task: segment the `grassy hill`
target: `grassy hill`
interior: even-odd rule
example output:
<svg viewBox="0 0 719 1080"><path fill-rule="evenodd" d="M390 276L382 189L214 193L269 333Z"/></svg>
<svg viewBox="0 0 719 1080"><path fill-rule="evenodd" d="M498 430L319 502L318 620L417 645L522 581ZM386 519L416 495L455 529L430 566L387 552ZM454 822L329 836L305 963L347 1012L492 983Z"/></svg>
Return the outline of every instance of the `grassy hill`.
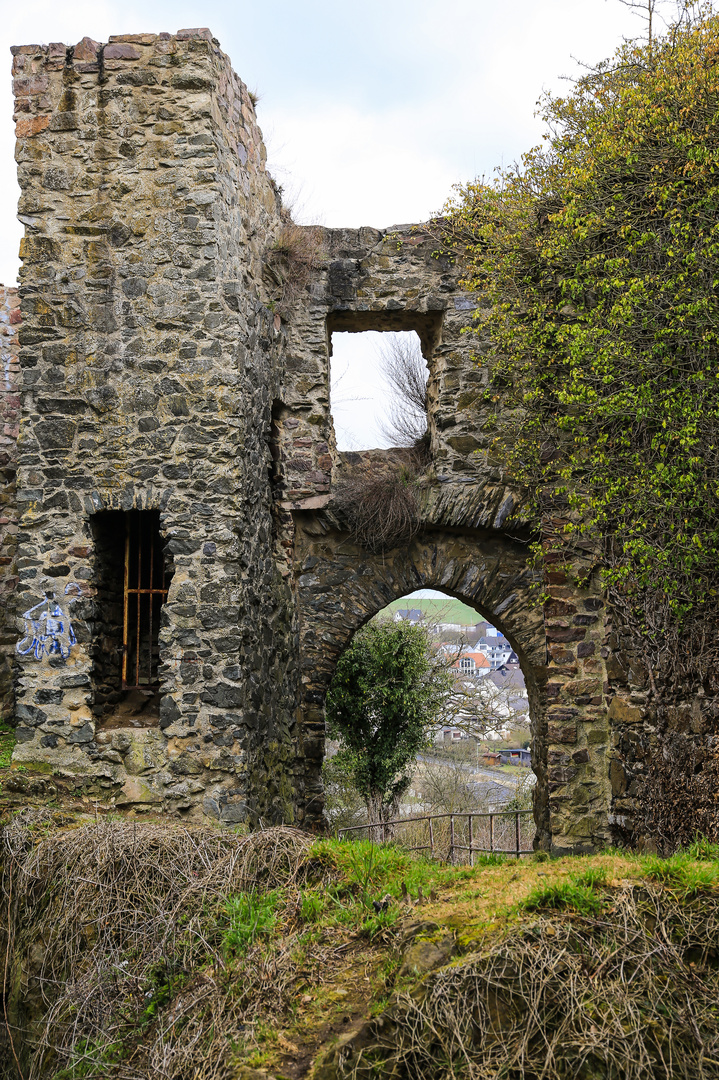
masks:
<svg viewBox="0 0 719 1080"><path fill-rule="evenodd" d="M477 611L458 600L448 597L443 599L427 598L403 598L392 602L379 615L383 615L405 609L422 609L428 621L435 623L454 623L464 626L472 626L481 621L486 621Z"/></svg>
<svg viewBox="0 0 719 1080"><path fill-rule="evenodd" d="M5 1080L145 1080L160 1076L175 1080L345 1080L350 1077L404 1080L485 1076L642 1080L704 1080L719 1075L719 846L700 843L668 860L616 853L551 860L541 854L517 860L482 854L473 868L429 862L395 847L318 838L284 827L249 834L178 823L89 820L47 810L16 814L5 828L0 847L1 898L9 920L0 921L0 948L5 959L7 1025L0 1025L0 1076Z"/></svg>

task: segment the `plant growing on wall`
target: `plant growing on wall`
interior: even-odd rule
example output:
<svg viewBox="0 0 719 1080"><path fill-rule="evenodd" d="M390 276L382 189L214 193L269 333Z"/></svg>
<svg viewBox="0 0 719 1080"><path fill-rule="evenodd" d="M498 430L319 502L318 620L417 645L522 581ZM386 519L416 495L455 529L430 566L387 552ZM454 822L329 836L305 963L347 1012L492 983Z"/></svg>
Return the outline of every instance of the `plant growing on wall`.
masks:
<svg viewBox="0 0 719 1080"><path fill-rule="evenodd" d="M354 470L339 484L335 493L335 504L341 512L353 540L374 553L385 552L399 545L409 543L421 528L421 511L419 499L421 488L420 470L422 457L416 450L405 449L403 457L383 464Z"/></svg>
<svg viewBox="0 0 719 1080"><path fill-rule="evenodd" d="M288 214L283 212L284 221L274 241L265 254L263 272L265 279L271 287L275 304L279 313L285 315L305 290L312 274L322 263L322 232L318 227L297 225L291 221Z"/></svg>
<svg viewBox="0 0 719 1080"><path fill-rule="evenodd" d="M465 261L465 284L481 296L491 341L485 423L491 427L493 404L498 444L511 471L534 492L537 513L562 500L569 503L572 530L592 529L604 539L607 584L614 605L625 610L650 670L716 682L718 651L714 628L719 581L719 19L708 6L690 6L664 36L622 45L614 57L581 77L566 97L544 99L545 145L528 153L520 166L500 172L496 182L476 181L459 188L447 208L441 234L445 247Z"/></svg>
<svg viewBox="0 0 719 1080"><path fill-rule="evenodd" d="M337 756L346 765L354 785L365 801L370 822L388 821L396 812L399 800L409 786L412 766L419 750L426 743L429 731L438 718L451 687L451 680L446 670L432 663L426 631L422 627L402 621L371 623L358 631L340 659L327 696L326 709L328 732L341 743Z"/></svg>

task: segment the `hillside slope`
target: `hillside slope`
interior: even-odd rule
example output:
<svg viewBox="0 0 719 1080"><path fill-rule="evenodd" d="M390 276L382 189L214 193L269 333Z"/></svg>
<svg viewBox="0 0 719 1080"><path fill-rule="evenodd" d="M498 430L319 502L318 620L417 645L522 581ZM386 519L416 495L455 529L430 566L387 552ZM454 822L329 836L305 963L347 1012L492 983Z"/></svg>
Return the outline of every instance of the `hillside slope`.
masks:
<svg viewBox="0 0 719 1080"><path fill-rule="evenodd" d="M502 860L493 855L474 868L439 867L390 847L317 839L285 827L248 835L168 824L90 821L57 812L28 810L5 825L2 843L2 887L9 934L0 930L7 1024L0 1043L2 1080L72 1080L83 1077L124 1080L249 1080L253 1078L440 1077L719 1077L719 850L704 844L666 861L611 853L585 858Z"/></svg>

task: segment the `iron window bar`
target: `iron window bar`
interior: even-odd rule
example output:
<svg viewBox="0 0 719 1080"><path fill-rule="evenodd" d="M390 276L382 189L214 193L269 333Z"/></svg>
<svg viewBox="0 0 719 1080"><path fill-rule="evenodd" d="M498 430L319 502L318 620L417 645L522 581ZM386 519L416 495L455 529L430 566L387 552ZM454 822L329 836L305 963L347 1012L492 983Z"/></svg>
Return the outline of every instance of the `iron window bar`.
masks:
<svg viewBox="0 0 719 1080"><path fill-rule="evenodd" d="M150 511L127 511L125 515L125 541L121 686L123 690L136 689L152 689L159 685L155 655L157 632L159 628L159 610L169 591L165 586L165 572L161 562L156 567L156 555L161 554L161 548L156 547L157 531L155 514ZM161 586L154 584L159 573ZM131 612L131 598L134 598L134 612ZM133 520L137 523L133 539Z"/></svg>

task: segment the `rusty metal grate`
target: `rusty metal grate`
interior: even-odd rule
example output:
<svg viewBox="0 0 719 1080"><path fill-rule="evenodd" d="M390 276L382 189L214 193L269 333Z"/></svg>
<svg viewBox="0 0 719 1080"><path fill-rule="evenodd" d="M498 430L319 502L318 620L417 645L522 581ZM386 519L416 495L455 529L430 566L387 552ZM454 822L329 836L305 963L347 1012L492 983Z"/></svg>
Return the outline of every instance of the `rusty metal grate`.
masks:
<svg viewBox="0 0 719 1080"><path fill-rule="evenodd" d="M148 689L158 686L160 610L167 596L167 589L162 540L159 527L159 511L126 511L125 518L124 606L121 680L123 689Z"/></svg>

